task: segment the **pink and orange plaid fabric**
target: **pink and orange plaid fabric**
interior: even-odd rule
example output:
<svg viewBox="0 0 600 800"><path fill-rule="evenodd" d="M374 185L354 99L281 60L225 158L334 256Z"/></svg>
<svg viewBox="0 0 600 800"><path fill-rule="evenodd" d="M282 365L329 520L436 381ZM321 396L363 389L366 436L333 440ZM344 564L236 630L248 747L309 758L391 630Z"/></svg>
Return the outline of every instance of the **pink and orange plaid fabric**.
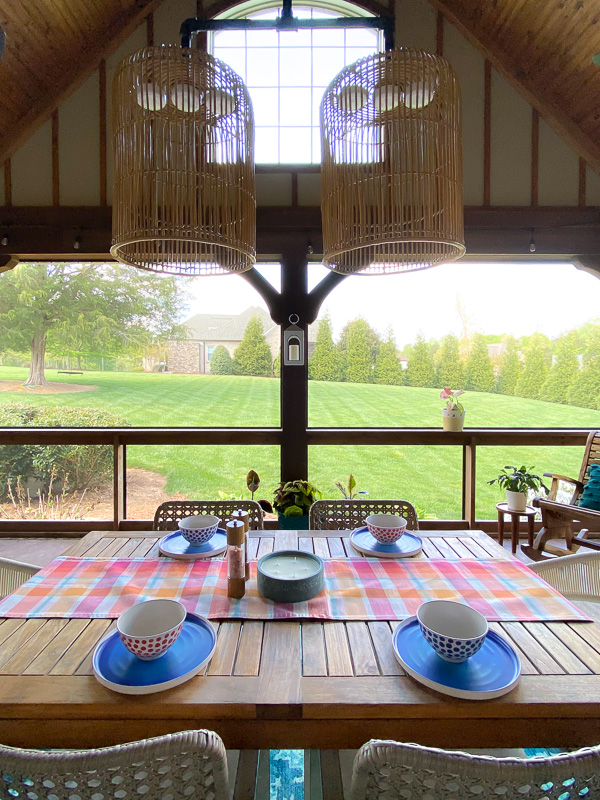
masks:
<svg viewBox="0 0 600 800"><path fill-rule="evenodd" d="M464 600L491 621L587 621L587 617L522 563L515 560L445 560L387 561L365 558L333 559L325 561L325 590L311 601L293 604L273 603L262 598L256 588L256 562L251 562L251 578L244 598L236 600L227 597L226 563L223 559L189 562L160 559L103 559L61 557L54 561L0 602L0 617L116 618L134 603L155 598L171 598L181 600L188 610L211 619L270 619L311 618L334 620L400 620L415 614L421 602L433 599Z"/></svg>

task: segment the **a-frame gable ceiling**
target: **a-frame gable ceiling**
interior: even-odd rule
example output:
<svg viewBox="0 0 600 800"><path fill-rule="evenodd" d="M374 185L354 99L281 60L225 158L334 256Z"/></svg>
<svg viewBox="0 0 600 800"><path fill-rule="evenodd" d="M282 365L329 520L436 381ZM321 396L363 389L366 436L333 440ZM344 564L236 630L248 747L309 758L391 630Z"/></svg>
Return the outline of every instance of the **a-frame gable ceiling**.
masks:
<svg viewBox="0 0 600 800"><path fill-rule="evenodd" d="M600 174L600 69L592 64L591 58L600 48L600 3L596 0L429 0L475 44L484 52L494 67L500 71L540 113L547 122ZM0 163L14 152L52 112L161 1L154 0L0 0L0 24L7 33L7 45L0 67Z"/></svg>

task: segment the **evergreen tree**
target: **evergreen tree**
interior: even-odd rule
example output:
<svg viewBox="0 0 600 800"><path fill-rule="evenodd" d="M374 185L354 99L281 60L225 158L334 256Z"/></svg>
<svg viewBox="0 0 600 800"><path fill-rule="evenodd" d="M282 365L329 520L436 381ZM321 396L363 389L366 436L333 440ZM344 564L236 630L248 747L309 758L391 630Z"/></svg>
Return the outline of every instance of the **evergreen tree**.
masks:
<svg viewBox="0 0 600 800"><path fill-rule="evenodd" d="M272 376L273 363L270 349L266 341L263 330L263 325L260 317L256 316L249 320L244 333L243 339L235 350L233 362L234 374L241 375Z"/></svg>
<svg viewBox="0 0 600 800"><path fill-rule="evenodd" d="M370 355L371 370L374 369L375 362L380 345L380 340L378 334L369 324L366 320L359 318L347 323L344 327L341 333L340 339L336 347L340 357L342 380L351 380L348 376L348 370L349 366L348 357L348 346L351 334L356 324L360 322L361 333L359 339L364 335Z"/></svg>
<svg viewBox="0 0 600 800"><path fill-rule="evenodd" d="M222 345L218 345L213 352L210 361L210 373L214 375L229 375L233 374L233 363L230 354L226 347Z"/></svg>
<svg viewBox="0 0 600 800"><path fill-rule="evenodd" d="M505 339L505 349L501 359L498 383L498 392L505 395L514 395L519 378L523 368L519 355L517 342L514 337L509 335Z"/></svg>
<svg viewBox="0 0 600 800"><path fill-rule="evenodd" d="M439 386L457 389L463 387L465 378L464 375L464 367L460 354L458 338L452 334L448 334L442 338L441 347L437 355L437 381Z"/></svg>
<svg viewBox="0 0 600 800"><path fill-rule="evenodd" d="M418 334L415 342L411 349L411 354L408 361L407 378L408 385L419 387L434 387L436 384L436 377L434 365L430 347L421 334Z"/></svg>
<svg viewBox="0 0 600 800"><path fill-rule="evenodd" d="M402 368L398 356L396 344L391 330L388 330L386 339L380 345L378 354L375 363L375 381L377 384L400 385L404 383L404 377Z"/></svg>
<svg viewBox="0 0 600 800"><path fill-rule="evenodd" d="M322 381L340 381L342 377L342 363L338 349L334 345L333 340L330 315L326 314L319 322L315 349L309 361L308 367L310 379Z"/></svg>
<svg viewBox="0 0 600 800"><path fill-rule="evenodd" d="M281 353L278 353L273 363L273 373L276 378L281 378Z"/></svg>
<svg viewBox="0 0 600 800"><path fill-rule="evenodd" d="M600 409L600 325L595 325L589 334L586 353L584 354L582 370L576 375L567 395L569 405Z"/></svg>
<svg viewBox="0 0 600 800"><path fill-rule="evenodd" d="M349 324L346 345L346 356L347 364L346 381L354 383L372 383L374 368L374 350L369 340L369 333L372 329L364 319L360 318Z"/></svg>
<svg viewBox="0 0 600 800"><path fill-rule="evenodd" d="M492 362L489 356L486 342L484 338L481 334L475 333L472 338L469 356L466 364L465 389L478 392L493 392L495 388L495 380Z"/></svg>
<svg viewBox="0 0 600 800"><path fill-rule="evenodd" d="M548 367L549 355L547 338L536 332L529 339L529 343L524 352L524 366L520 377L517 383L515 391L516 396L534 399L542 398L542 388L548 376Z"/></svg>
<svg viewBox="0 0 600 800"><path fill-rule="evenodd" d="M569 390L577 375L579 367L577 356L577 337L575 332L571 331L558 339L556 346L556 359L551 368L540 394L541 399L557 403L566 404Z"/></svg>

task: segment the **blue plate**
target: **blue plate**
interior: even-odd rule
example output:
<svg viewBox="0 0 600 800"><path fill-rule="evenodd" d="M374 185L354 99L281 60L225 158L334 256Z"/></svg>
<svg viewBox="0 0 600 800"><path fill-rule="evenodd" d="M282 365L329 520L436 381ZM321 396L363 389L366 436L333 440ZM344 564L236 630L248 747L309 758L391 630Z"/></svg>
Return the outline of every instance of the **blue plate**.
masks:
<svg viewBox="0 0 600 800"><path fill-rule="evenodd" d="M176 531L164 537L159 543L159 551L164 555L175 559L184 560L193 560L212 557L221 553L226 549L227 543L226 533L224 529L219 528L215 534L204 544L198 546L192 545L184 538L180 531Z"/></svg>
<svg viewBox="0 0 600 800"><path fill-rule="evenodd" d="M521 668L520 660L517 653L507 640L490 629L480 650L465 662L457 664L447 662L440 658L427 642L421 632L417 618L413 616L400 624L395 630L392 641L395 656L408 674L421 683L439 692L462 699L488 699L501 696L512 690L517 684L520 678Z"/></svg>
<svg viewBox="0 0 600 800"><path fill-rule="evenodd" d="M362 527L354 530L350 537L350 541L354 548L366 555L384 558L403 558L415 556L422 551L422 542L421 538L413 533L406 531L398 541L390 545L386 545L382 544L375 539L369 531L367 527Z"/></svg>
<svg viewBox="0 0 600 800"><path fill-rule="evenodd" d="M142 661L125 648L116 629L101 641L95 649L92 663L95 676L101 684L119 693L140 695L163 691L183 683L198 673L212 657L216 644L216 634L210 622L201 616L188 612L180 635L163 656L151 661Z"/></svg>

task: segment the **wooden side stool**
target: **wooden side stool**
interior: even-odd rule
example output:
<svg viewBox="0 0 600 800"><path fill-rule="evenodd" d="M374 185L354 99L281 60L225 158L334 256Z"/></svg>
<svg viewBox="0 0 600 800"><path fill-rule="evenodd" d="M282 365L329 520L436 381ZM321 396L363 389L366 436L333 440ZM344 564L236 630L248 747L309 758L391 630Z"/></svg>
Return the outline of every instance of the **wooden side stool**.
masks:
<svg viewBox="0 0 600 800"><path fill-rule="evenodd" d="M533 545L534 535L534 518L538 510L530 506L526 506L525 511L510 511L506 502L496 504L498 515L498 535L499 543L502 547L504 538L504 514L510 514L511 520L511 536L512 554L516 553L519 538L520 526L520 518L524 516L527 520L528 543L530 547Z"/></svg>

